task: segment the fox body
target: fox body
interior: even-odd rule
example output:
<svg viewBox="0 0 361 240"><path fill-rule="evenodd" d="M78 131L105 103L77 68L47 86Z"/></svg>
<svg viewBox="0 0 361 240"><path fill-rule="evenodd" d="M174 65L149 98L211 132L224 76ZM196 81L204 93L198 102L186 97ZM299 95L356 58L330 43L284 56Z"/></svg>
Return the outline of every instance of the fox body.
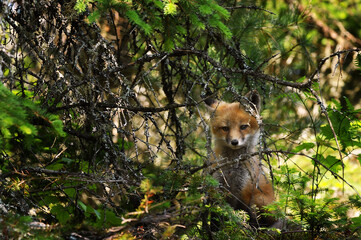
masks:
<svg viewBox="0 0 361 240"><path fill-rule="evenodd" d="M206 101L212 113L212 117L210 125L214 141L214 150L216 158L212 160L216 166L216 160L227 161L231 161L241 158L241 160L232 165L226 165L212 175L231 193L227 199L228 203L235 209L241 209L249 212L251 224L255 226L269 226L274 223L274 219L261 216L257 218L257 211L264 212L263 207L274 201L274 194L272 184L267 178L263 170L258 156L249 156L249 154L254 153L255 147L259 139L259 127L256 117L260 110L260 97L257 91L251 91L246 96L248 109L239 102L228 103L210 99Z"/></svg>

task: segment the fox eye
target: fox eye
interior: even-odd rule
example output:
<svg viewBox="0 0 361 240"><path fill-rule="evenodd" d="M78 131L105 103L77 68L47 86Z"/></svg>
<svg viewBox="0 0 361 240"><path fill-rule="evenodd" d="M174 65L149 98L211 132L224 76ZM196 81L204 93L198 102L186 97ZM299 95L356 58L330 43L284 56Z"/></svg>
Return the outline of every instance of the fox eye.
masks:
<svg viewBox="0 0 361 240"><path fill-rule="evenodd" d="M225 126L220 128L225 132L228 132L229 131L229 127Z"/></svg>
<svg viewBox="0 0 361 240"><path fill-rule="evenodd" d="M248 125L241 125L240 128L240 130L244 130L248 128L250 126Z"/></svg>

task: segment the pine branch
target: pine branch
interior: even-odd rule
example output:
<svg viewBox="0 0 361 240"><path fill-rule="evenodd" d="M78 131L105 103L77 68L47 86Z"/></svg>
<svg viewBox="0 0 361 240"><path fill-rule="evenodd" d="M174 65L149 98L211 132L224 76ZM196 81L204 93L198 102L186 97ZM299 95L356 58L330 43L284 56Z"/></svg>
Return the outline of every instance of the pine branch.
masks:
<svg viewBox="0 0 361 240"><path fill-rule="evenodd" d="M336 31L330 27L327 23L320 19L318 19L316 15L312 12L310 12L310 14L306 16L306 20L310 25L315 25L322 34L324 36L328 38L330 38L336 42L342 45L342 47L348 48L353 46L354 43L361 45L361 39L360 39L356 37L348 31L346 29L340 21L334 20L336 24L340 31ZM302 4L298 3L297 6L300 12L305 12L306 6L305 8Z"/></svg>
<svg viewBox="0 0 361 240"><path fill-rule="evenodd" d="M253 5L249 6L239 5L240 6L226 7L224 8L228 10L244 9L255 10L259 10L264 11L273 15L277 15L275 13L263 8Z"/></svg>

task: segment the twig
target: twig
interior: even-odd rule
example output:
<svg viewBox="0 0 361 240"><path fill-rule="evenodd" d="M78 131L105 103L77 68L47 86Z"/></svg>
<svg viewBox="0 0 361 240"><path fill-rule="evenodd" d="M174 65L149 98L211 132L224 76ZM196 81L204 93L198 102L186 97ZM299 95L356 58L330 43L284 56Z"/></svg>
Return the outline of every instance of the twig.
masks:
<svg viewBox="0 0 361 240"><path fill-rule="evenodd" d="M361 197L360 193L349 183L341 176L322 163L317 159L313 157L307 155L303 153L292 152L288 151L278 150L266 150L264 151L251 153L249 154L241 154L238 158L230 160L226 159L222 159L218 161L216 167L215 167L210 170L210 174L211 174L220 169L246 160L261 153L264 154L279 153L293 155L298 155L306 157L318 163L319 164L333 175L336 179L338 178L340 179L349 186L355 191L357 195ZM192 174L201 170L212 166L215 162L204 163L203 165L190 170L189 172Z"/></svg>
<svg viewBox="0 0 361 240"><path fill-rule="evenodd" d="M361 52L361 48L353 48L355 49L350 49L346 50L338 51L332 54L327 57L323 58L319 63L318 67L317 68L311 75L307 81L308 82L303 83L303 88L308 88L312 86L312 84L314 81L315 76L320 72L321 68L327 60L336 56L340 57L339 56L339 55L347 53L347 54L353 52L357 52L357 53Z"/></svg>
<svg viewBox="0 0 361 240"><path fill-rule="evenodd" d="M332 131L338 150L340 157L340 159L343 163L342 159L343 159L340 147L337 136L333 127L333 125L330 119L326 108L319 97L315 90L312 88L310 88L310 90L312 94L316 99L318 105L320 106L321 112L322 113L324 114L329 125Z"/></svg>
<svg viewBox="0 0 361 240"><path fill-rule="evenodd" d="M333 175L336 179L338 178L340 179L355 191L357 195L361 198L361 196L359 192L357 191L355 187L354 187L344 179L345 178L341 176L333 171L325 165L322 163L317 159L313 157L307 155L303 153L297 153L285 151L280 150L278 151L267 151L271 153L273 153L271 152L278 153L276 152L286 154L298 155L306 157L318 163L319 164Z"/></svg>
<svg viewBox="0 0 361 240"><path fill-rule="evenodd" d="M71 104L65 106L52 108L53 109L49 109L49 112L57 112L57 111L69 109L81 107L88 107L93 105L100 108L116 108L123 109L135 112L140 112L157 113L166 111L183 107L190 107L197 106L201 103L210 98L214 97L215 93L211 95L206 97L196 102L179 104L175 103L172 103L167 105L163 107L149 107L127 106L121 105L114 103L101 102L99 103L92 103L86 102Z"/></svg>

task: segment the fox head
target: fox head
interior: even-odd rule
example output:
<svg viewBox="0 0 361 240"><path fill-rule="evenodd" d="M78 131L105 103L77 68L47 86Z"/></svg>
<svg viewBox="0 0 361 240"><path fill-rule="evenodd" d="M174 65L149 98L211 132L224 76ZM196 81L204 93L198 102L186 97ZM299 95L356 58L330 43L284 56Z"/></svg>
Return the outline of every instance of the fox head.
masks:
<svg viewBox="0 0 361 240"><path fill-rule="evenodd" d="M228 103L211 99L207 99L205 102L212 112L213 117L210 122L210 125L213 137L215 141L216 147L227 147L231 149L249 148L253 148L257 143L259 135L259 126L255 117L260 111L260 94L255 90L245 94L246 100L244 105L238 102Z"/></svg>

